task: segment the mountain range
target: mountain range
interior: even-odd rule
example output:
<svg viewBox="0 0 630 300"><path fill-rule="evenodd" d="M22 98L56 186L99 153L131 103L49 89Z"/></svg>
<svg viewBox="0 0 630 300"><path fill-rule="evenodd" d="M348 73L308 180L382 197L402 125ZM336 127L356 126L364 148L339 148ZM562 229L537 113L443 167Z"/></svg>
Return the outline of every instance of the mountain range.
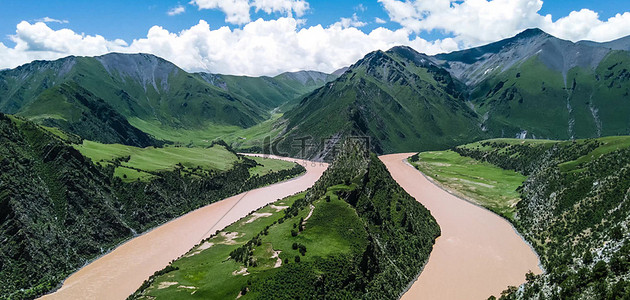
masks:
<svg viewBox="0 0 630 300"><path fill-rule="evenodd" d="M281 153L325 159L335 150L335 144L344 136L370 137L372 149L378 153L444 149L475 140L494 137L561 139L589 138L630 133L630 71L630 37L604 43L584 41L576 43L556 38L538 29L528 29L514 37L476 48L429 56L403 46L370 53L354 64L333 74L308 71L281 74L274 77L250 77L186 72L168 61L148 54L109 54L97 57L69 57L54 61L36 61L11 70L0 71L0 112L19 115L47 126L57 127L85 138L106 143L119 143L137 146L158 146L164 143L224 139L237 148L269 152L271 147ZM296 146L296 141L309 146L306 150Z"/></svg>
<svg viewBox="0 0 630 300"><path fill-rule="evenodd" d="M149 54L124 54L112 53L97 57L69 57L53 61L37 61L13 69L0 72L0 111L25 117L45 125L57 127L79 135L87 139L108 143L119 143L136 146L148 146L159 145L163 136L155 133L157 127L162 131L190 130L203 129L215 125L223 126L250 127L269 118L272 110L317 87L335 76L322 73L305 71L293 73L284 73L275 77L242 77L201 73L187 73L170 62Z"/></svg>

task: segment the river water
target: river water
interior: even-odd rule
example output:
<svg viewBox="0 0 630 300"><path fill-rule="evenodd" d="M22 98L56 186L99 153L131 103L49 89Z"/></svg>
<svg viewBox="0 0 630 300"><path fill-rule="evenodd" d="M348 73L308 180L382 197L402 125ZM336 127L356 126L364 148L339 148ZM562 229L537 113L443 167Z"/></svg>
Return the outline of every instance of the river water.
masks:
<svg viewBox="0 0 630 300"><path fill-rule="evenodd" d="M305 190L312 186L321 176L328 165L323 163L316 163L288 158L272 157L280 159L298 162L306 168L306 173L300 177L240 194L195 210L130 240L79 270L66 279L59 290L42 298L47 299L125 299L131 294L153 273L164 268L168 263L184 254L203 239L218 230L222 229L253 211L274 201Z"/></svg>
<svg viewBox="0 0 630 300"><path fill-rule="evenodd" d="M396 181L412 196L429 210L440 226L442 235L437 239L425 268L401 299L486 299L491 295L497 296L510 285L517 286L525 282L525 273L530 270L536 274L542 273L537 255L515 230L508 221L489 211L452 195L431 182L412 166L406 163L406 158L415 153L386 155L380 157Z"/></svg>
<svg viewBox="0 0 630 300"><path fill-rule="evenodd" d="M394 154L380 157L396 181L411 195L429 209L441 227L442 235L438 238L423 272L402 297L404 299L486 299L491 295L497 296L509 285L517 286L525 282L525 273L530 270L537 274L541 273L537 256L506 220L489 211L458 198L439 188L406 162L406 158L413 154ZM317 181L327 167L325 164L279 158L298 162L307 168L307 173L297 178L237 195L209 205L189 213L130 240L109 253L87 265L66 279L62 287L55 293L42 297L48 299L124 299L133 292L154 272L163 268L171 261L184 254L202 239L247 215L248 213L276 200L307 189Z"/></svg>

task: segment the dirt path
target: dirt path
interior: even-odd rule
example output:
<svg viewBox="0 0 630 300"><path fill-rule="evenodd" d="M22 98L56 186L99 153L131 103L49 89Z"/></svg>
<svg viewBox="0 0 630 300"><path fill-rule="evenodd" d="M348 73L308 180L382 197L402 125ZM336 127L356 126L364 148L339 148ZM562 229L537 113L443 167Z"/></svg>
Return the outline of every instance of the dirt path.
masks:
<svg viewBox="0 0 630 300"><path fill-rule="evenodd" d="M429 209L441 228L442 236L437 239L428 262L423 271L407 292L403 295L402 299L486 299L491 295L497 296L510 285L517 286L525 282L525 273L530 270L537 274L541 273L538 258L526 242L521 238L508 221L487 210L455 197L432 183L413 167L406 163L406 158L414 153L386 155L380 157L396 181L411 195Z"/></svg>
<svg viewBox="0 0 630 300"><path fill-rule="evenodd" d="M305 190L315 183L327 167L327 164L309 162L287 158L278 158L286 160L295 161L303 165L307 171L304 175L294 179L254 190L234 196L198 209L156 228L121 245L114 250L84 267L66 279L60 290L43 298L50 299L124 299L136 290L142 283L146 279L156 271L162 269L171 261L184 254L204 238L245 216L250 212L279 199Z"/></svg>

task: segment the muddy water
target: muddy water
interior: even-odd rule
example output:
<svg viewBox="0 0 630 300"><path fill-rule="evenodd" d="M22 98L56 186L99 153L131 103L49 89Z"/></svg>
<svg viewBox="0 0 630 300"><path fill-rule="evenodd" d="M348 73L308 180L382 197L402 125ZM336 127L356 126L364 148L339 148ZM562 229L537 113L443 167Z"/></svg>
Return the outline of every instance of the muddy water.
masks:
<svg viewBox="0 0 630 300"><path fill-rule="evenodd" d="M184 254L201 240L217 230L221 229L245 216L252 211L274 201L307 189L317 181L327 167L327 164L315 163L299 160L280 158L286 160L295 161L303 165L307 170L306 174L291 180L254 190L234 196L198 209L156 228L121 245L114 250L84 267L66 279L62 287L56 292L42 298L51 299L124 299L136 290L142 283L146 279L156 271L162 269L171 261Z"/></svg>
<svg viewBox="0 0 630 300"><path fill-rule="evenodd" d="M380 157L396 181L411 195L429 209L441 228L442 235L437 239L424 270L408 291L403 295L402 299L486 299L491 295L497 296L509 285L517 286L525 282L525 273L530 270L537 274L541 273L537 256L506 220L491 212L456 197L436 186L413 167L406 163L406 158L414 153L386 155Z"/></svg>

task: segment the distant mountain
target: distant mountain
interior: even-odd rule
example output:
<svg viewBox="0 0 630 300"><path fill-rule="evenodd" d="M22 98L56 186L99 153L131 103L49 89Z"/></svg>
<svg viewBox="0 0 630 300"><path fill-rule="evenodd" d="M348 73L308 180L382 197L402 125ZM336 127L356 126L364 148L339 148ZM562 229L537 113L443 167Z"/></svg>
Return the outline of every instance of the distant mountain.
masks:
<svg viewBox="0 0 630 300"><path fill-rule="evenodd" d="M272 110L299 99L299 97L309 93L330 81L335 79L339 76L315 71L299 71L297 72L286 72L274 77L254 77L200 73L198 74L209 83L230 93L253 101L258 105L267 110Z"/></svg>
<svg viewBox="0 0 630 300"><path fill-rule="evenodd" d="M445 68L455 77L467 85L470 100L481 119L484 129L492 136L564 139L630 134L630 72L630 37L606 43L599 43L582 41L576 43L556 38L538 29L529 29L512 38L480 47L432 57L436 63Z"/></svg>
<svg viewBox="0 0 630 300"><path fill-rule="evenodd" d="M375 151L379 153L385 153L415 149L427 150L454 146L459 143L479 138L482 134L477 115L466 103L465 86L446 71L432 62L430 58L407 47L396 47L386 52L380 51L372 52L350 67L337 79L304 98L296 108L286 113L280 122L286 122L286 129L283 140L279 142L280 148L295 154L300 150L292 145L295 139L306 137L313 138L308 142L315 144L306 155L324 157L331 151L336 139L346 136L368 136Z"/></svg>
<svg viewBox="0 0 630 300"><path fill-rule="evenodd" d="M287 129L276 141L280 148L297 155L292 143L298 137L313 137L316 145L309 153L315 157L325 157L330 148L323 145L321 138L337 138L350 135L366 135L371 137L375 152L384 153L448 148L458 143L486 137L502 137L568 139L630 134L630 37L604 43L583 41L575 43L556 38L538 29L529 29L511 38L477 48L432 56L421 54L408 47L395 47L386 52L378 51L369 54L348 69L337 79L304 98L299 105L277 122Z"/></svg>
<svg viewBox="0 0 630 300"><path fill-rule="evenodd" d="M335 77L317 72L284 73L273 78L265 77L254 78L250 77L187 73L173 64L156 56L145 54L126 54L112 53L97 57L69 57L53 61L36 61L14 69L0 72L0 112L21 115L45 124L54 125L87 138L103 142L115 142L138 146L156 145L156 140L146 136L129 137L111 133L120 131L135 132L139 129L159 135L160 131L195 130L215 126L235 126L245 128L258 124L270 116L270 111L303 94L311 91ZM100 112L91 111L93 107L84 105L80 108L68 96L69 87L80 92L84 100L91 103L99 103L99 109L107 109L117 121L125 119L133 128L126 124L120 126L91 119ZM92 129L97 123L105 128L102 135Z"/></svg>

